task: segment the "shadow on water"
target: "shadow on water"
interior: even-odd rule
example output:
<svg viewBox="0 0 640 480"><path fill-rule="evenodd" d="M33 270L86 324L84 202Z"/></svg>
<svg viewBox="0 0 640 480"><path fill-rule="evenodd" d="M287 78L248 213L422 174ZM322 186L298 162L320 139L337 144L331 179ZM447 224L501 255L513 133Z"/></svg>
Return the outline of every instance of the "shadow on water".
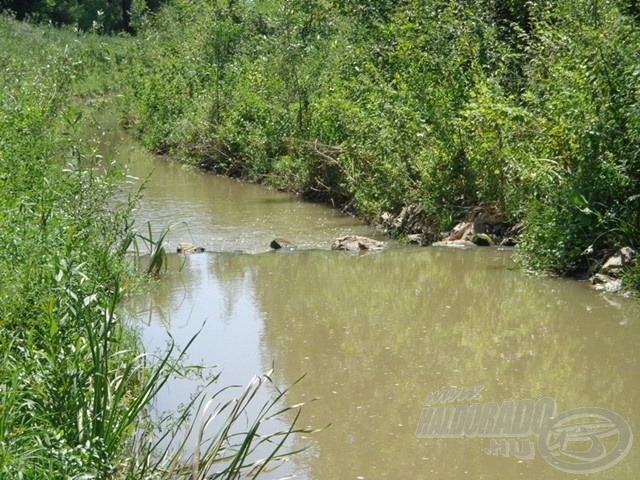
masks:
<svg viewBox="0 0 640 480"><path fill-rule="evenodd" d="M441 405L502 404L506 401L554 399L559 413L578 408L595 407L616 413L637 434L640 430L640 307L636 301L594 293L586 283L528 276L514 268L509 253L490 248L465 251L397 246L379 254L353 255L327 250L332 238L349 233L374 235L368 227L335 211L278 192L204 174L146 156L137 149L121 144L120 156L131 160L132 173L142 178L155 169L136 217L142 222L151 219L159 229L169 223L185 222L189 230L174 231L171 242L190 241L215 252L188 256L169 255L169 272L150 297L133 299L130 306L144 325L144 339L151 348L164 345L167 327L179 344L187 341L198 329L203 328L190 353L193 361L222 366L221 384L240 383L274 365L277 382L288 386L306 373L304 381L289 395L288 402L320 398L303 411L302 425L332 426L310 438L295 438L295 445L310 445L310 449L297 457L288 472L310 480L351 478L552 479L576 478L579 473L567 473L551 465L542 455L536 434L514 438L513 411L498 413L496 435L448 435L444 425L418 426L429 395L439 390L482 386L478 399ZM632 480L640 467L640 449L635 443L622 460L588 478ZM159 401L165 410L189 396L188 383L172 386ZM303 248L299 251L286 253L265 252L272 237L284 237ZM513 438L521 449L528 440L534 448L529 458L519 458L499 442ZM553 445L545 439L547 459L571 451L569 443ZM609 453L616 446L614 437L600 439ZM573 449L588 452L594 437ZM230 254L237 248L252 254ZM420 433L431 432L430 438L417 438Z"/></svg>

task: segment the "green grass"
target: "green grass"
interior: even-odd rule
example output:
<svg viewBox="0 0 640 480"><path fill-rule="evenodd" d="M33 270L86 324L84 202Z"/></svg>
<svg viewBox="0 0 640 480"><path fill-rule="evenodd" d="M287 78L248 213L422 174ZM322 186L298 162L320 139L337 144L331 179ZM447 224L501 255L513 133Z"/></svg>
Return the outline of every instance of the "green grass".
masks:
<svg viewBox="0 0 640 480"><path fill-rule="evenodd" d="M256 401L255 393L270 381L268 375L255 380L232 401L216 408L216 415L225 419L219 431L204 431L200 419L192 419L192 409L210 401L211 387L216 387L217 375L185 363L186 349L178 351L172 344L163 352L151 354L144 351L138 331L121 315L120 304L138 283L139 274L126 254L139 234L132 230L131 211L140 194L123 192L126 170L98 155L83 136L83 108L117 86L118 58L104 52L116 51L122 41L21 23L4 16L0 21L0 59L2 63L0 117L0 295L0 478L23 479L204 479L212 468L220 468L219 478L234 478L261 470L262 464L254 466L254 447L267 439L272 442L273 459L283 454L280 447L295 430L296 408L281 407L283 392L279 393L244 431L239 429L249 405ZM157 418L153 410L155 396L174 377L201 375L204 388L195 394L193 402L169 417ZM148 234L153 253L147 272L160 275L165 254L162 237L153 240ZM292 427L263 436L262 426L274 415ZM179 434L189 429L199 431L197 444L188 446ZM94 81L106 73L113 73L103 82Z"/></svg>

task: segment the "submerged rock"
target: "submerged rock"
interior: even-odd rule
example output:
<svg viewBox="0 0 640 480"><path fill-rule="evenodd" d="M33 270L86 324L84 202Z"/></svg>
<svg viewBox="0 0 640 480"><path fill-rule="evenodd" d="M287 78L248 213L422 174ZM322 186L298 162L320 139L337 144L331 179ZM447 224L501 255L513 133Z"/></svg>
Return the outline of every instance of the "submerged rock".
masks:
<svg viewBox="0 0 640 480"><path fill-rule="evenodd" d="M182 242L177 244L177 253L190 254L197 253L201 253L205 252L205 248L203 247L196 246L190 243Z"/></svg>
<svg viewBox="0 0 640 480"><path fill-rule="evenodd" d="M276 239L272 240L270 244L270 248L277 250L292 251L297 249L297 246L294 245L287 241L282 239L276 238Z"/></svg>
<svg viewBox="0 0 640 480"><path fill-rule="evenodd" d="M478 246L474 243L467 240L443 240L445 241L440 241L432 243L432 246L440 247L461 248L474 248Z"/></svg>
<svg viewBox="0 0 640 480"><path fill-rule="evenodd" d="M354 251L378 251L383 250L387 245L383 242L366 237L360 236L345 236L335 239L331 246L331 250Z"/></svg>

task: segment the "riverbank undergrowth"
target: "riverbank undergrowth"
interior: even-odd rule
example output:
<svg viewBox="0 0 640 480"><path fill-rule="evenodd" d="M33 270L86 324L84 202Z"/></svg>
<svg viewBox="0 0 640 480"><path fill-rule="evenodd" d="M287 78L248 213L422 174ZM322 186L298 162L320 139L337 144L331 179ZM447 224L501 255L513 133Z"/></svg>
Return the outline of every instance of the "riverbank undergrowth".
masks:
<svg viewBox="0 0 640 480"><path fill-rule="evenodd" d="M0 315L0 477L15 479L181 479L216 478L237 478L242 474L258 474L273 460L288 454L281 448L294 429L297 409L280 406L281 393L245 425L247 406L270 381L268 374L257 378L226 403L212 399L210 411L223 420L222 429L212 432L208 428L210 415L203 412L204 421L192 420L193 407L205 404L217 377L205 370L185 364L185 350L178 351L174 345L159 353L145 353L137 330L121 316L120 302L137 285L139 275L125 255L138 234L132 228L131 212L140 192L130 192L124 166L100 156L82 131L84 113L92 101L117 87L118 64L126 38L99 37L94 31L86 34L17 22L9 17L0 17L0 58L2 63L0 121ZM202 374L203 388L186 407L160 419L153 411L155 396L171 378ZM291 427L264 436L261 427L276 416ZM257 447L269 444L267 459L256 464ZM190 445L184 431L196 432L199 442Z"/></svg>
<svg viewBox="0 0 640 480"><path fill-rule="evenodd" d="M507 224L522 224L520 258L528 268L567 274L594 268L606 255L625 245L637 248L640 231L640 52L640 17L635 3L626 1L497 2L493 0L455 1L352 2L314 1L209 2L173 0L156 14L143 18L126 66L124 100L127 122L148 148L221 173L245 177L348 208L373 221L384 212L399 213L404 206L417 204L424 219L420 229L435 234L449 229L477 207L498 211ZM638 266L627 274L628 284L638 289Z"/></svg>

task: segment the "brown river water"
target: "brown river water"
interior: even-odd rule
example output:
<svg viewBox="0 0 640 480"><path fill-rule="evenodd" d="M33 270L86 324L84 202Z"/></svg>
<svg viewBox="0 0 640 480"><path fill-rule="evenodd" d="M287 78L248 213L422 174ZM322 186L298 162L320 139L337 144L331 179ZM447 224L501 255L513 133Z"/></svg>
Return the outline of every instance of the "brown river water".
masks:
<svg viewBox="0 0 640 480"><path fill-rule="evenodd" d="M433 247L422 248L393 243L383 253L355 255L329 251L332 238L347 234L380 235L361 222L329 208L261 187L197 172L148 155L116 130L106 130L102 134L104 152L129 165L132 175L143 178L152 173L136 217L140 223L150 220L156 231L175 223L169 237L169 250L182 240L206 247L207 253L188 256L170 255L169 270L151 295L131 301L132 316L143 323L143 336L149 349L163 346L168 330L180 345L202 329L191 349L191 360L220 367L222 384L246 384L252 376L274 368L274 380L284 388L306 375L285 397L288 403L318 399L304 407L299 424L326 430L292 439L292 447L309 447L268 478L289 474L305 480L362 479L637 479L640 471L640 302L597 292L583 282L527 275L515 267L511 252L490 248L455 250ZM183 382L172 386L158 398L160 409L171 409L189 397L191 385ZM280 236L301 247L296 252L270 252L269 241Z"/></svg>

